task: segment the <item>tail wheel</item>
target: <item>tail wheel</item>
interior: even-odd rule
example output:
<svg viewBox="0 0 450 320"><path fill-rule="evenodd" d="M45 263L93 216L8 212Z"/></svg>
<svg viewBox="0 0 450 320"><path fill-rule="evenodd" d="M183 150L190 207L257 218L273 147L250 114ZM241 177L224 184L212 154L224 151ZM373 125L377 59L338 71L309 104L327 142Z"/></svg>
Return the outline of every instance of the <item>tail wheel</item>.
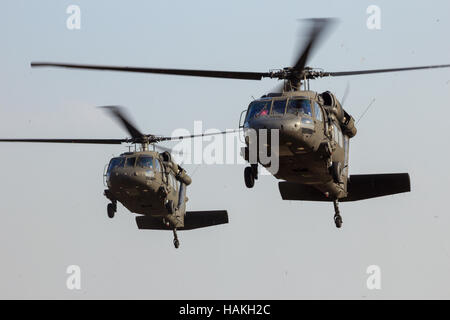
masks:
<svg viewBox="0 0 450 320"><path fill-rule="evenodd" d="M341 216L337 216L333 219L335 220L335 224L337 228L341 228L343 223L342 217Z"/></svg>
<svg viewBox="0 0 450 320"><path fill-rule="evenodd" d="M245 183L247 188L253 188L253 187L255 183L255 179L254 170L250 167L246 167L244 171L244 177Z"/></svg>
<svg viewBox="0 0 450 320"><path fill-rule="evenodd" d="M114 218L116 210L114 204L110 203L107 206L107 211L108 217L112 219L113 218Z"/></svg>

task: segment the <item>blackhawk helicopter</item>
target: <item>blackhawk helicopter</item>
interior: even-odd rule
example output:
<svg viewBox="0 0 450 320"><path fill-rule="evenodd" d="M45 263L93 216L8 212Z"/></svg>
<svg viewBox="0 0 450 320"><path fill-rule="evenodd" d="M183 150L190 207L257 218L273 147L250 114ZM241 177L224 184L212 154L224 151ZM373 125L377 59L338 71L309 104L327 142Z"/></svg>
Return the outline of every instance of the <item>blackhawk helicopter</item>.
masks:
<svg viewBox="0 0 450 320"><path fill-rule="evenodd" d="M183 168L172 160L170 149L155 144L163 141L176 140L205 136L214 134L202 134L189 136L167 137L141 133L119 107L113 106L104 107L112 116L118 120L131 136L131 138L121 139L0 139L1 142L50 143L104 144L111 145L126 143L135 145L140 144L141 150L133 152L126 152L117 157L111 159L105 173L107 189L103 193L110 202L107 206L107 213L109 218L113 218L117 209L118 201L131 212L138 214L136 222L139 229L165 230L172 230L174 237L173 242L176 249L180 244L177 234L177 230L190 230L228 223L228 215L226 210L206 211L186 211L186 189L193 181ZM160 153L149 149L150 145L165 151ZM225 134L229 132L222 132L217 134Z"/></svg>
<svg viewBox="0 0 450 320"><path fill-rule="evenodd" d="M151 68L40 62L31 63L31 67L57 67L77 69L132 72L217 78L256 80L267 78L282 80L283 84L279 89L250 103L240 126L244 131L246 147L241 153L248 162L250 146L258 141L250 141L248 131L279 130L279 170L272 175L283 181L278 185L283 200L326 201L333 202L335 211L334 222L339 229L343 224L338 205L339 202L360 200L406 192L410 192L410 179L407 173L349 175L349 142L357 133L354 118L345 110L334 94L329 91L318 93L310 90L310 80L326 77L334 77L360 75L450 67L450 65L436 65L400 68L331 72L307 67L307 61L312 51L331 24L334 19L310 19L311 27L307 40L293 66L268 72L248 72ZM258 176L258 163L263 165L258 157L257 161L244 169L245 186L252 188ZM266 142L270 153L270 142Z"/></svg>

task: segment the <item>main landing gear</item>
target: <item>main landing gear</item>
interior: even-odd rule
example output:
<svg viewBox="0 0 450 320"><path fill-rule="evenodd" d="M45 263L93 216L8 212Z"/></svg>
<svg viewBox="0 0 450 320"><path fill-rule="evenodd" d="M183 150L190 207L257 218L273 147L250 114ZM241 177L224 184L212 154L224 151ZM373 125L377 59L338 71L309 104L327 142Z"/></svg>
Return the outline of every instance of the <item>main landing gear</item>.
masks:
<svg viewBox="0 0 450 320"><path fill-rule="evenodd" d="M109 218L114 218L115 214L117 211L117 201L113 201L113 202L108 204L107 207L107 213Z"/></svg>
<svg viewBox="0 0 450 320"><path fill-rule="evenodd" d="M176 249L178 249L180 245L180 243L177 236L176 228L173 229L174 238L173 243Z"/></svg>
<svg viewBox="0 0 450 320"><path fill-rule="evenodd" d="M180 242L177 235L177 228L175 227L173 227L173 237L174 235L173 243L175 248L178 249L180 245ZM170 228L172 225L172 223L164 218L163 219L163 224L168 228Z"/></svg>
<svg viewBox="0 0 450 320"><path fill-rule="evenodd" d="M334 221L337 228L341 228L343 223L342 217L341 217L339 209L339 204L337 199L335 199L334 201L333 199L334 211L335 209Z"/></svg>
<svg viewBox="0 0 450 320"><path fill-rule="evenodd" d="M246 167L244 171L244 177L245 183L247 188L253 188L256 179L257 181L258 177L258 165L256 164L251 164L251 166L250 167Z"/></svg>
<svg viewBox="0 0 450 320"><path fill-rule="evenodd" d="M177 210L176 209L173 201L172 200L168 200L165 205L169 215L173 215L175 214ZM173 233L174 237L173 242L175 248L178 249L180 245L177 234L177 228L175 227L173 229ZM175 226L176 224L170 219L167 220L163 219L163 223L167 226L165 227L170 227L171 225Z"/></svg>

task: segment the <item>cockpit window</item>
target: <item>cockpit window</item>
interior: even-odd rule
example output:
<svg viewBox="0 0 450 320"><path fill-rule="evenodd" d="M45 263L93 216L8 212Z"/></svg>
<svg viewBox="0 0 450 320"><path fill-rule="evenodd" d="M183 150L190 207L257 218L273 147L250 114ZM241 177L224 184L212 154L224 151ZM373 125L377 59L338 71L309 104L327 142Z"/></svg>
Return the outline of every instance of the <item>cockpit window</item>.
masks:
<svg viewBox="0 0 450 320"><path fill-rule="evenodd" d="M178 186L176 178L171 174L169 174L168 177L169 185L173 187L174 190L177 190L177 184Z"/></svg>
<svg viewBox="0 0 450 320"><path fill-rule="evenodd" d="M287 112L293 114L302 114L312 116L310 100L304 99L291 99L293 100L289 100L288 105Z"/></svg>
<svg viewBox="0 0 450 320"><path fill-rule="evenodd" d="M287 100L275 100L273 103L272 110L272 114L275 115L281 115L285 113L286 105Z"/></svg>
<svg viewBox="0 0 450 320"><path fill-rule="evenodd" d="M335 142L339 144L339 146L343 147L343 141L344 139L339 125L335 123L333 123L333 134Z"/></svg>
<svg viewBox="0 0 450 320"><path fill-rule="evenodd" d="M271 105L271 100L265 100L263 101L255 101L250 104L248 112L246 119L246 122L256 117L264 116L269 114Z"/></svg>
<svg viewBox="0 0 450 320"><path fill-rule="evenodd" d="M114 158L110 161L107 172L110 173L114 168L122 166L123 167L124 162L124 158Z"/></svg>
<svg viewBox="0 0 450 320"><path fill-rule="evenodd" d="M161 167L160 163L158 159L155 159L155 167L156 171L161 172Z"/></svg>
<svg viewBox="0 0 450 320"><path fill-rule="evenodd" d="M133 158L128 158L126 161L126 167L134 167L136 161L136 157L131 157Z"/></svg>
<svg viewBox="0 0 450 320"><path fill-rule="evenodd" d="M314 107L315 119L319 120L317 121L322 121L322 113L321 109L319 105L315 100L314 102Z"/></svg>
<svg viewBox="0 0 450 320"><path fill-rule="evenodd" d="M137 164L138 167L145 168L153 168L153 158L149 156L143 156L139 157Z"/></svg>

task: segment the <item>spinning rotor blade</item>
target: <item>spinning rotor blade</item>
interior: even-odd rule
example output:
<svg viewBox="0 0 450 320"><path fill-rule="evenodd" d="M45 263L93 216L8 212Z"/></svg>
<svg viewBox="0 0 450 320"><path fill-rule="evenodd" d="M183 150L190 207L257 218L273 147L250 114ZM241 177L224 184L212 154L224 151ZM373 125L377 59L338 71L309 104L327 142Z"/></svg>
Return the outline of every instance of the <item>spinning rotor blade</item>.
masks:
<svg viewBox="0 0 450 320"><path fill-rule="evenodd" d="M446 65L436 65L422 66L414 67L398 68L382 69L362 70L354 71L332 72L323 72L323 77L330 76L346 76L359 75L368 74L385 73L394 72L405 71L420 70L427 69L446 68L450 67L450 63Z"/></svg>
<svg viewBox="0 0 450 320"><path fill-rule="evenodd" d="M142 139L144 136L129 119L123 112L123 108L116 106L105 106L103 107L99 107L106 110L128 131L133 139Z"/></svg>
<svg viewBox="0 0 450 320"><path fill-rule="evenodd" d="M305 20L312 23L311 31L306 42L303 50L299 56L296 63L293 67L293 71L300 73L304 70L309 57L312 51L317 45L326 32L325 31L332 25L335 20L328 18L323 18L321 19L309 19Z"/></svg>
<svg viewBox="0 0 450 320"><path fill-rule="evenodd" d="M251 72L229 71L180 69L134 67L101 65L45 62L32 62L30 67L51 67L75 69L95 70L159 74L187 76L217 78L251 80L260 80L263 78L272 78L280 80L286 80L288 89L298 89L300 83L304 78L309 79L313 79L332 76L334 77L382 73L417 70L443 68L450 67L450 64L400 68L380 69L334 72L328 72L307 67L308 60L315 48L331 26L337 20L328 18L320 18L318 19L308 19L312 25L306 42L293 67L267 72ZM112 109L112 114L123 123L134 139L138 139L142 138L141 132L117 109ZM283 90L278 89L277 92L282 92Z"/></svg>
<svg viewBox="0 0 450 320"><path fill-rule="evenodd" d="M166 141L173 141L187 139L199 137L202 137L215 135L219 135L237 132L241 130L239 129L233 129L235 130L231 130L214 133L209 133L193 135L184 136L172 137L155 137L155 139L153 139L157 142Z"/></svg>
<svg viewBox="0 0 450 320"><path fill-rule="evenodd" d="M184 154L182 151L176 151L171 148L164 147L157 144L153 145L158 149L159 149L163 151L169 152L171 154L177 154L181 156Z"/></svg>
<svg viewBox="0 0 450 320"><path fill-rule="evenodd" d="M0 139L0 142L13 142L36 143L56 143L77 144L120 144L125 143L130 141L126 139Z"/></svg>
<svg viewBox="0 0 450 320"><path fill-rule="evenodd" d="M52 67L76 69L100 70L107 71L116 71L125 72L144 73L189 76L202 77L221 78L236 79L249 80L260 80L264 77L270 77L270 73L250 72L228 71L201 70L179 69L148 68L135 67L119 66L92 65L88 64L70 64L62 63L40 62L32 62L30 67Z"/></svg>
<svg viewBox="0 0 450 320"><path fill-rule="evenodd" d="M106 109L132 136L130 139L0 139L0 142L4 142L41 143L54 143L77 144L111 144L134 143L141 143L144 145L155 144L162 141L170 141L215 135L232 133L240 130L232 130L214 133L208 133L195 135L172 137L157 136L149 134L147 135L142 134L125 114L122 107L114 106L105 106L100 108ZM169 148L156 145L154 146L165 151L171 152L173 151Z"/></svg>
<svg viewBox="0 0 450 320"><path fill-rule="evenodd" d="M104 107L100 107L105 109L113 115L126 129L130 133L132 137L133 142L140 142L145 141L150 144L156 143L164 141L169 141L180 140L199 137L215 135L231 133L238 130L225 131L216 133L202 134L186 136L172 137L157 136L150 134L145 135L139 131L136 127L123 112L123 108L116 106L106 106ZM162 149L165 147L159 147ZM169 150L168 148L165 149Z"/></svg>
<svg viewBox="0 0 450 320"><path fill-rule="evenodd" d="M82 64L51 62L32 62L30 67L51 67L77 69L111 71L143 73L188 76L216 78L236 79L247 80L260 80L266 77L283 79L286 77L282 74L275 74L272 72L252 72L230 71L208 70L175 69L163 68L153 68L137 67ZM304 69L311 51L317 44L320 38L324 33L325 29L330 25L333 19L309 19L313 24L310 34L303 50L293 68L289 68L297 74L301 74Z"/></svg>

